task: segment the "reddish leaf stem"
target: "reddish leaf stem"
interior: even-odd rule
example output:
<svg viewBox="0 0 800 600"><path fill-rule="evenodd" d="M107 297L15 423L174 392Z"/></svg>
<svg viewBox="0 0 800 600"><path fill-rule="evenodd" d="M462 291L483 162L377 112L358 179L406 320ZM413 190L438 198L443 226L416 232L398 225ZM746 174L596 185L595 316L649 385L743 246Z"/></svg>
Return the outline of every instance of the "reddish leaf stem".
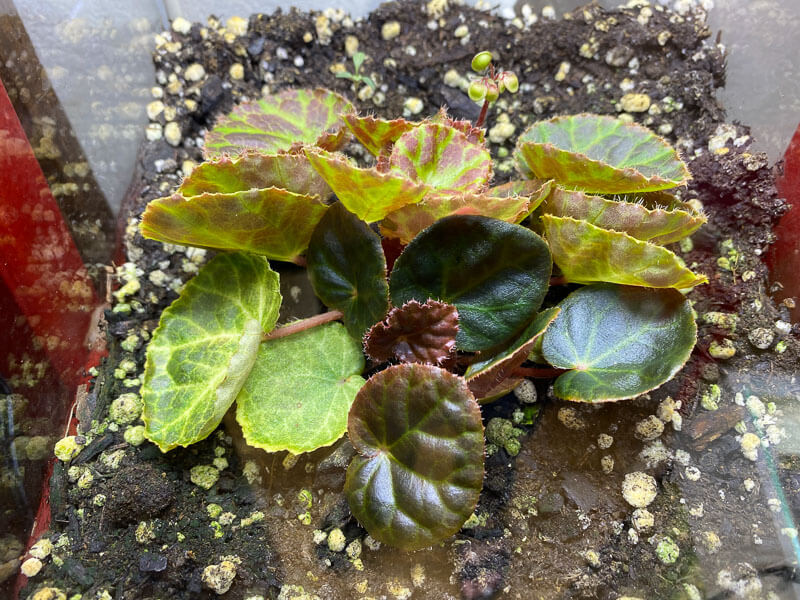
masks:
<svg viewBox="0 0 800 600"><path fill-rule="evenodd" d="M518 367L512 371L511 376L539 378L550 378L555 377L565 372L565 369L549 368Z"/></svg>
<svg viewBox="0 0 800 600"><path fill-rule="evenodd" d="M482 107L481 111L477 120L475 123L475 127L479 128L482 127L485 121L488 110L489 103L488 100L484 100L484 103Z"/></svg>
<svg viewBox="0 0 800 600"><path fill-rule="evenodd" d="M485 99L480 113L478 118L475 124L475 127L481 128L485 121L487 114L489 105L489 101ZM489 74L482 79L485 82L491 81L496 82L497 78L498 78L495 72L494 65L490 63L489 68Z"/></svg>
<svg viewBox="0 0 800 600"><path fill-rule="evenodd" d="M568 283L565 277L563 276L559 276L561 277L551 277L549 284L550 286L563 285L567 283Z"/></svg>
<svg viewBox="0 0 800 600"><path fill-rule="evenodd" d="M343 312L336 310L332 310L307 319L299 320L277 328L269 333L262 336L262 341L272 340L288 336L333 321L343 318Z"/></svg>

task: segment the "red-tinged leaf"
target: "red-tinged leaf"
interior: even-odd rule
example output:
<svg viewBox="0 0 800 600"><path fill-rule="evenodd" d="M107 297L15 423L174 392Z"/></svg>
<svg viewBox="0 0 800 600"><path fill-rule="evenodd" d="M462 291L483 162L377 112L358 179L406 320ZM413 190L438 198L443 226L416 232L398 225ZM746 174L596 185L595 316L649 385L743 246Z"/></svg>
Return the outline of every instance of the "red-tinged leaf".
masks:
<svg viewBox="0 0 800 600"><path fill-rule="evenodd" d="M661 245L677 241L693 233L707 220L705 215L698 214L688 205L680 205L682 209L667 210L662 208L649 209L643 204L613 200L576 191L570 191L557 188L547 199L542 206L542 212L559 217L565 216L584 221L605 229L625 232L637 239ZM672 206L676 204L673 197Z"/></svg>
<svg viewBox="0 0 800 600"><path fill-rule="evenodd" d="M324 150L333 152L340 149L349 141L350 135L348 131L345 127L340 127L334 131L322 133L317 139L314 145Z"/></svg>
<svg viewBox="0 0 800 600"><path fill-rule="evenodd" d="M660 208L666 210L685 210L688 212L695 212L693 208L689 207L686 203L682 202L673 194L666 190L659 190L657 191L628 193L607 195L606 197L614 200L627 202L638 203L651 210Z"/></svg>
<svg viewBox="0 0 800 600"><path fill-rule="evenodd" d="M339 115L352 111L352 106L346 99L328 90L289 89L260 100L241 103L228 115L221 118L205 138L204 153L207 158L216 157L226 154L237 154L252 148L267 154L289 149L295 143L315 144L319 140L329 149L337 149L346 141L346 137L337 137L338 131L345 127ZM332 148L331 143L338 139L339 146Z"/></svg>
<svg viewBox="0 0 800 600"><path fill-rule="evenodd" d="M554 183L553 180L526 179L524 180L513 180L500 185L491 187L489 193L493 196L501 197L520 196L529 196L543 189L550 190L549 184Z"/></svg>
<svg viewBox="0 0 800 600"><path fill-rule="evenodd" d="M380 224L380 231L385 237L398 238L403 244L407 244L422 231L440 219L450 215L474 215L490 217L512 223L518 223L530 212L528 198L524 196L494 197L484 194L431 194L420 203L404 207L387 215Z"/></svg>
<svg viewBox="0 0 800 600"><path fill-rule="evenodd" d="M342 117L346 125L360 143L366 147L368 151L377 156L385 149L392 144L404 133L414 127L413 123L401 118L389 121L369 116L360 116L353 114L349 114Z"/></svg>
<svg viewBox="0 0 800 600"><path fill-rule="evenodd" d="M281 153L274 155L267 155L255 152L249 152L233 159L224 157L200 164L182 183L176 193L187 198L205 193L233 193L252 189L281 188L297 194L316 196L326 201L332 192L330 188L312 167L304 154Z"/></svg>
<svg viewBox="0 0 800 600"><path fill-rule="evenodd" d="M276 188L269 188L225 194L206 193L187 199L177 194L151 201L146 208L141 225L141 232L144 237L170 243L226 250L242 250L284 261L293 261L307 248L312 232L328 207L316 197L304 196Z"/></svg>
<svg viewBox="0 0 800 600"><path fill-rule="evenodd" d="M529 201L528 207L524 214L518 217L517 223L519 223L535 211L550 194L555 187L555 180L544 181L536 179L531 180L513 181L491 188L488 193L492 196L507 198L507 197L522 196L528 197Z"/></svg>
<svg viewBox="0 0 800 600"><path fill-rule="evenodd" d="M663 247L636 239L626 233L603 229L589 223L568 217L556 217L545 213L541 219L553 259L568 282L581 283L606 282L645 287L686 289L707 282L707 276L695 274L685 266L678 256Z"/></svg>
<svg viewBox="0 0 800 600"><path fill-rule="evenodd" d="M441 124L456 129L465 135L470 142L481 145L485 145L485 130L479 127L475 127L471 121L467 120L457 120L450 117L443 107L437 114L429 119L429 122Z"/></svg>
<svg viewBox="0 0 800 600"><path fill-rule="evenodd" d="M397 359L402 362L414 362L434 364L440 364L454 352L458 329L458 313L455 306L433 300L422 303L412 300L399 307L392 309L385 320L374 325L365 336L365 352L374 360L381 362Z"/></svg>
<svg viewBox="0 0 800 600"><path fill-rule="evenodd" d="M386 215L404 206L418 202L429 192L428 186L413 182L400 174L379 172L373 168L366 169L357 167L350 163L343 155L330 153L319 150L307 150L306 154L312 166L333 190L340 202L351 212L368 223L383 219Z"/></svg>
<svg viewBox="0 0 800 600"><path fill-rule="evenodd" d="M538 314L524 331L508 348L493 356L470 365L465 374L469 388L477 398L487 397L518 367L525 361L538 340L558 315L560 309L556 307L545 310Z"/></svg>
<svg viewBox="0 0 800 600"><path fill-rule="evenodd" d="M488 150L480 144L470 142L464 134L452 127L431 123L420 125L402 135L395 143L390 157L391 171L405 175L412 180L426 184L436 189L478 193L485 190L492 175L492 162Z"/></svg>

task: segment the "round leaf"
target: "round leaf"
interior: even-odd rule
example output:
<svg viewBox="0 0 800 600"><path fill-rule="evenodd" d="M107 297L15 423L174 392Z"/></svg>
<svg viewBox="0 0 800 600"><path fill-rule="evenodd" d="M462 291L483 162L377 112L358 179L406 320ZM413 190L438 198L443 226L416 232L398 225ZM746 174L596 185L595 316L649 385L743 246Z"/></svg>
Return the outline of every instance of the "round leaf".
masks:
<svg viewBox="0 0 800 600"><path fill-rule="evenodd" d="M179 194L154 200L147 205L141 224L141 232L144 237L170 243L227 250L242 250L285 261L294 261L306 248L315 226L328 208L318 197L299 195L280 188L265 188L232 193L205 193L186 199Z"/></svg>
<svg viewBox="0 0 800 600"><path fill-rule="evenodd" d="M338 203L332 205L320 222L312 235L307 254L309 278L316 294L327 307L343 311L345 325L352 336L359 340L370 327L384 317L388 310L388 285L386 279L386 263L379 237L365 224Z"/></svg>
<svg viewBox="0 0 800 600"><path fill-rule="evenodd" d="M470 389L477 398L483 398L491 395L492 390L500 386L507 377L528 358L537 341L556 318L560 310L558 307L545 310L538 314L520 336L507 348L493 356L470 365L465 374Z"/></svg>
<svg viewBox="0 0 800 600"><path fill-rule="evenodd" d="M569 116L561 116L535 123L519 137L515 153L518 168L522 174L542 179L555 179L558 185L597 193L618 193L667 189L685 184L690 178L687 167L668 143L644 127L634 124L628 124L608 116L581 114Z"/></svg>
<svg viewBox="0 0 800 600"><path fill-rule="evenodd" d="M404 175L380 172L375 168L359 168L350 163L343 155L307 149L306 154L311 164L334 191L338 199L349 211L368 223L380 220L393 211L409 204L418 202L431 190L427 186L413 182Z"/></svg>
<svg viewBox="0 0 800 600"><path fill-rule="evenodd" d="M260 100L241 103L228 115L221 118L205 138L204 153L207 158L218 157L224 154L237 154L248 149L255 149L267 154L289 149L294 144L315 144L320 138L331 150L330 140L338 140L340 146L346 139L337 133L345 127L339 116L352 110L352 105L342 97L328 90L288 89Z"/></svg>
<svg viewBox="0 0 800 600"><path fill-rule="evenodd" d="M689 301L678 291L669 289L660 290L607 284L596 284L576 290L560 303L561 313L543 335L542 354L553 366L572 370L559 376L554 385L555 395L564 399L594 402L631 398L655 388L672 378L686 362L695 344L697 330Z"/></svg>
<svg viewBox="0 0 800 600"><path fill-rule="evenodd" d="M348 468L345 490L352 513L376 540L407 550L413 550L429 546L457 532L472 513L478 501L483 479L483 429L479 407L463 379L437 367L417 364L404 364L391 367L373 376L357 395L348 419L348 431L351 442L358 452Z"/></svg>
<svg viewBox="0 0 800 600"><path fill-rule="evenodd" d="M177 446L187 446L205 438L214 430L236 397L255 360L263 333L271 330L276 322L281 301L278 276L262 257L241 253L219 254L202 268L196 277L189 281L178 299L162 313L160 322L148 347L142 392L145 435L165 452Z"/></svg>
<svg viewBox="0 0 800 600"><path fill-rule="evenodd" d="M332 444L343 435L346 429L348 412L357 392L365 382L360 375L364 368L364 360L359 343L352 339L340 323L330 323L262 343L251 372L237 398L236 418L241 426L245 440L249 445L273 452L283 450L296 454L307 452Z"/></svg>
<svg viewBox="0 0 800 600"><path fill-rule="evenodd" d="M428 123L418 126L403 134L394 144L390 157L390 166L392 171L404 175L413 181L423 183L437 189L455 190L465 192L483 192L492 176L492 164L490 154L483 144L470 141L465 134L452 127L438 124Z"/></svg>
<svg viewBox="0 0 800 600"><path fill-rule="evenodd" d="M582 220L601 228L624 232L637 239L661 245L679 240L689 235L699 228L706 220L705 216L696 213L686 205L682 205L682 209L647 208L644 204L607 199L602 197L589 195L579 191L572 191L556 188L542 205L542 213L560 217L571 217L577 220Z"/></svg>
<svg viewBox="0 0 800 600"><path fill-rule="evenodd" d="M638 240L625 233L602 229L586 222L566 217L543 215L541 219L554 261L558 265L567 281L579 283L607 282L658 288L674 287L680 289L689 288L707 282L705 275L697 275L683 265L682 261L672 252L660 246Z"/></svg>
<svg viewBox="0 0 800 600"><path fill-rule="evenodd" d="M444 218L425 230L410 243L395 263L390 280L390 293L393 304L399 306L413 299L422 302L433 299L455 305L459 315L458 349L468 351L480 351L503 344L519 333L530 321L540 306L548 287L552 268L550 253L546 244L541 238L526 228L486 217L457 215Z"/></svg>

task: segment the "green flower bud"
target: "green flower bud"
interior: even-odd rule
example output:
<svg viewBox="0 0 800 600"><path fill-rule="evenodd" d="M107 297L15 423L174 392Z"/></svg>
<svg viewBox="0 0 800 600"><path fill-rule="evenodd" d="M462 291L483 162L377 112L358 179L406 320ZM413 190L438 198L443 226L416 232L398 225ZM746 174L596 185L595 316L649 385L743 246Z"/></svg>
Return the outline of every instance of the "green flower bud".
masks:
<svg viewBox="0 0 800 600"><path fill-rule="evenodd" d="M505 71L502 76L502 80L505 85L505 88L511 93L516 93L519 88L519 84L517 76L512 72Z"/></svg>
<svg viewBox="0 0 800 600"><path fill-rule="evenodd" d="M491 103L497 100L499 96L499 89L497 85L493 82L488 84L486 94L486 100Z"/></svg>
<svg viewBox="0 0 800 600"><path fill-rule="evenodd" d="M482 102L487 92L487 87L482 80L475 80L470 83L468 90L468 94L469 98L475 102Z"/></svg>
<svg viewBox="0 0 800 600"><path fill-rule="evenodd" d="M491 52L487 51L482 51L475 55L472 60L471 67L474 71L479 73L484 71L488 67L492 60L492 56Z"/></svg>

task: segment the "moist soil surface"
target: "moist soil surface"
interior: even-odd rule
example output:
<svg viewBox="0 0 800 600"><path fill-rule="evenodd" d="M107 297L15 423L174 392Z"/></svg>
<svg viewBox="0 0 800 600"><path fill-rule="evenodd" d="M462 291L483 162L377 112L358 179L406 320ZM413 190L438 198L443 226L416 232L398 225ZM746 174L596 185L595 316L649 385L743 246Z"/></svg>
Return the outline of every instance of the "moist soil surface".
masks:
<svg viewBox="0 0 800 600"><path fill-rule="evenodd" d="M226 598L616 598L785 597L795 573L783 552L791 538L791 520L775 525L776 515L799 517L797 461L781 451L786 406L796 400L797 330L774 324L789 321L787 306L773 304L763 257L775 222L786 209L773 184L780 167L770 168L764 155L751 152L748 128L727 122L714 93L725 81L725 49L714 43L702 13L677 14L645 3L610 11L591 5L558 19L511 22L487 12L437 1L387 3L359 22L337 13L295 12L251 16L247 25L211 21L165 34L156 42L154 95L164 106L153 116L121 224L129 265L118 270L118 291L106 318L109 354L77 412L88 444L70 464L57 463L51 484L53 552L20 594L22 598L80 597L87 599L214 598L233 576ZM709 224L675 250L710 282L688 294L698 314L699 338L695 352L679 376L658 390L634 400L595 407L554 400L545 381L537 381L539 402L527 411L514 394L484 408L484 417L513 420L522 450L512 457L498 440L489 440L484 491L474 517L458 535L434 548L409 554L377 545L351 517L341 491L352 448L347 441L298 458L246 448L232 418L201 444L163 454L148 441L135 446L123 433L142 422L109 422L108 405L121 394L138 392L148 337L181 286L211 255L141 239L136 227L147 201L170 193L201 155L198 144L207 129L237 102L289 87L328 87L350 98L362 113L423 118L445 105L454 117L475 119L480 111L459 85L475 52L490 49L498 65L519 75L521 90L491 107L487 122L498 184L514 175L509 150L529 122L559 114L586 112L620 115L655 129L680 150L694 177L681 198L698 200L708 212ZM300 268L280 267L287 319L320 310ZM648 514L635 513L621 495L624 475L643 470L659 481L659 493ZM368 57L363 70L379 83L375 94L334 75L336 69L352 70L353 41ZM755 461L746 458L739 443L745 430L765 439ZM190 469L214 464L219 478L207 489L193 482ZM635 425L656 414L665 425L663 433L649 440ZM345 535L347 551L332 551L326 534L338 529ZM759 327L772 338L763 350L750 341ZM510 138L492 127L505 119L515 127ZM353 156L367 160L353 143Z"/></svg>

